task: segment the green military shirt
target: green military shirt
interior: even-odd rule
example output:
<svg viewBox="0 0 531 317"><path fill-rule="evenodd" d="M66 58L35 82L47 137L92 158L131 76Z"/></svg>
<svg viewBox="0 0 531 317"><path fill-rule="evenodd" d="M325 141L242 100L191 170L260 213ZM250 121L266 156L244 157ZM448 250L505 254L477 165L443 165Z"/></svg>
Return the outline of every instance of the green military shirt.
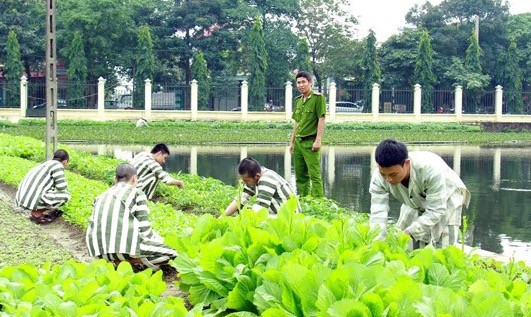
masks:
<svg viewBox="0 0 531 317"><path fill-rule="evenodd" d="M295 108L291 118L297 122L296 137L303 137L317 134L318 120L326 114L326 98L320 93L314 92L312 91L307 99L303 102L303 95L298 96L295 100Z"/></svg>

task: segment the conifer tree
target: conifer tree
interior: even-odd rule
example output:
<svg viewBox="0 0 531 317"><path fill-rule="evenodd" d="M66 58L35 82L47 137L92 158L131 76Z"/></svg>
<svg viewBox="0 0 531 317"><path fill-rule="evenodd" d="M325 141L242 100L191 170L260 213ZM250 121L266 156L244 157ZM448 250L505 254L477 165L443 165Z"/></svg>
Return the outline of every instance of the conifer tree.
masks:
<svg viewBox="0 0 531 317"><path fill-rule="evenodd" d="M433 85L436 81L436 77L433 71L433 52L431 48L431 42L429 34L427 30L423 30L420 38L415 66L414 75L415 83L421 84L422 90L422 112L426 113L434 111L432 99L433 89Z"/></svg>
<svg viewBox="0 0 531 317"><path fill-rule="evenodd" d="M198 109L208 109L209 105L210 89L210 77L208 69L207 64L202 51L198 51L194 53L193 60L191 67L191 71L192 79L197 80L198 84Z"/></svg>
<svg viewBox="0 0 531 317"><path fill-rule="evenodd" d="M470 72L476 74L480 76L482 75L481 56L482 52L480 47L474 30L469 39L469 45L466 51L464 67ZM470 103L468 106L468 111L474 113L476 112L480 105L481 97L484 93L483 89L486 83L478 87L472 89L468 89L468 93L470 94Z"/></svg>
<svg viewBox="0 0 531 317"><path fill-rule="evenodd" d="M10 31L8 37L6 45L5 78L6 76L6 92L5 107L17 107L20 103L20 80L23 70L23 64L22 64L20 48L17 36L14 31Z"/></svg>
<svg viewBox="0 0 531 317"><path fill-rule="evenodd" d="M134 108L143 108L145 97L145 80L148 79L153 80L155 69L155 57L153 51L153 43L149 27L147 25L139 26L137 50L136 51L134 79L134 94L133 98Z"/></svg>
<svg viewBox="0 0 531 317"><path fill-rule="evenodd" d="M515 114L521 114L523 111L522 84L522 72L519 66L518 51L515 39L511 39L509 47L505 56L504 83L503 83L505 95L506 96L505 100L507 107L507 112Z"/></svg>
<svg viewBox="0 0 531 317"><path fill-rule="evenodd" d="M266 72L268 67L267 62L267 51L265 46L264 35L262 27L262 23L260 17L256 17L254 20L253 26L250 33L249 40L250 49L251 51L249 65L250 74L249 81L249 94L251 103L250 106L261 111L265 103L266 93L265 81L266 79Z"/></svg>
<svg viewBox="0 0 531 317"><path fill-rule="evenodd" d="M298 42L297 42L295 62L294 64L294 68L298 71L306 71L311 73L312 71L310 55L310 49L307 41L306 38L300 38Z"/></svg>
<svg viewBox="0 0 531 317"><path fill-rule="evenodd" d="M365 109L370 112L372 107L372 85L375 83L379 83L381 79L381 71L380 66L377 59L376 44L376 39L374 31L370 30L368 35L364 41L364 46L362 58L360 66L362 70L362 77L361 79L364 92Z"/></svg>
<svg viewBox="0 0 531 317"><path fill-rule="evenodd" d="M86 107L86 101L85 97L86 91L86 83L88 74L87 61L85 54L82 35L80 32L76 32L72 41L69 46L67 53L68 63L68 68L67 72L69 84L68 87L68 98L67 105L75 107L82 108Z"/></svg>

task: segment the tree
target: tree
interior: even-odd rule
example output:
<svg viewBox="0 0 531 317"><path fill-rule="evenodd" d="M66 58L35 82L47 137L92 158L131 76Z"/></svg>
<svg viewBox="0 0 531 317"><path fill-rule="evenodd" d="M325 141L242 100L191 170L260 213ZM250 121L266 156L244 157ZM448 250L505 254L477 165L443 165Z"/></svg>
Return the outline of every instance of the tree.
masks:
<svg viewBox="0 0 531 317"><path fill-rule="evenodd" d="M299 35L305 37L309 45L312 71L316 79L316 85L322 90L322 65L326 63L329 56L330 49L342 45L344 38L355 38L355 28L357 21L353 14L344 9L350 4L345 0L301 0L299 15L296 20Z"/></svg>
<svg viewBox="0 0 531 317"><path fill-rule="evenodd" d="M423 97L422 112L430 112L434 110L432 101L433 85L436 81L436 77L433 71L433 52L431 49L430 38L429 33L425 30L423 30L420 38L414 72L415 82L421 85Z"/></svg>
<svg viewBox="0 0 531 317"><path fill-rule="evenodd" d="M264 36L260 17L256 17L249 36L249 49L251 50L249 64L249 94L251 102L251 105L258 109L264 106L266 94L265 80L266 72L268 67L267 62L267 51L265 47Z"/></svg>
<svg viewBox="0 0 531 317"><path fill-rule="evenodd" d="M267 28L264 27L265 42L268 55L267 63L266 82L267 87L283 87L290 78L293 62L297 57L296 49L297 43L297 36L293 33L288 25L281 21L268 22ZM268 97L267 99L276 99L274 98ZM307 52L305 56L309 56ZM277 103L279 100L275 100Z"/></svg>
<svg viewBox="0 0 531 317"><path fill-rule="evenodd" d="M379 83L381 79L381 71L380 66L377 59L376 48L376 38L374 32L370 29L368 36L364 40L364 48L361 63L362 74L361 78L362 84L364 91L364 99L366 103L366 107L367 111L372 111L372 85L375 83Z"/></svg>
<svg viewBox="0 0 531 317"><path fill-rule="evenodd" d="M378 51L378 55L382 70L382 84L387 87L410 88L415 84L414 76L416 60L419 48L418 44L422 32L415 28L406 28L399 34L391 36L387 41L383 43Z"/></svg>
<svg viewBox="0 0 531 317"><path fill-rule="evenodd" d="M81 33L77 32L74 36L73 40L69 47L67 56L68 60L68 68L67 73L69 81L68 90L68 105L76 107L86 107L86 102L85 95L88 71L87 66L87 58L86 60L83 41Z"/></svg>
<svg viewBox="0 0 531 317"><path fill-rule="evenodd" d="M101 76L106 79L109 86L116 82L116 73L120 72L130 78L134 75L133 67L135 58L133 49L129 48L137 36L138 28L135 22L133 8L139 8L133 4L138 0L113 1L109 0L63 0L57 2L57 28L58 54L61 58L67 55L66 49L73 40L75 33L79 32L84 40L88 69L88 80L95 80Z"/></svg>
<svg viewBox="0 0 531 317"><path fill-rule="evenodd" d="M46 10L45 1L25 0L2 0L0 3L0 43L7 43L9 32L14 31L17 35L17 39L20 46L20 57L22 61L26 76L30 77L32 73L31 70L41 68L45 53L45 14ZM6 48L3 44L0 48L0 58L6 56Z"/></svg>
<svg viewBox="0 0 531 317"><path fill-rule="evenodd" d="M515 114L521 114L523 111L522 84L522 73L519 66L518 52L516 42L513 38L505 55L504 80L502 84L505 89L505 100L507 108L507 112Z"/></svg>
<svg viewBox="0 0 531 317"><path fill-rule="evenodd" d="M517 52L519 63L519 68L522 72L523 86L529 89L531 86L531 58L529 58L531 55L531 13L525 13L517 15L511 16L507 24L507 36L510 38L515 40L516 44Z"/></svg>
<svg viewBox="0 0 531 317"><path fill-rule="evenodd" d="M20 48L17 36L14 31L10 31L8 36L5 50L6 52L5 70L6 84L6 92L5 107L17 107L20 103L20 95L19 91L20 83L20 78L22 74L23 68L21 59Z"/></svg>
<svg viewBox="0 0 531 317"><path fill-rule="evenodd" d="M469 46L466 51L464 67L470 72L474 74L483 75L482 71L481 60L481 49L480 47L474 31L473 31L469 39ZM483 93L483 88L489 83L485 83L478 87L468 89L471 94L471 103L467 109L472 112L476 112L480 105L480 100Z"/></svg>
<svg viewBox="0 0 531 317"><path fill-rule="evenodd" d="M298 71L310 71L312 70L308 44L306 38L302 36L297 43L296 52L296 56L294 62L294 69Z"/></svg>
<svg viewBox="0 0 531 317"><path fill-rule="evenodd" d="M199 95L198 100L199 104L198 108L202 110L204 109L208 109L209 105L210 89L210 78L206 61L205 60L202 51L198 51L194 53L193 60L191 67L191 73L193 79L197 80L198 84Z"/></svg>
<svg viewBox="0 0 531 317"><path fill-rule="evenodd" d="M153 52L153 44L149 28L146 24L139 28L137 49L136 52L136 57L134 83L134 98L133 96L134 107L141 107L145 99L145 91L144 87L146 78L153 81L153 78L155 66L155 58Z"/></svg>

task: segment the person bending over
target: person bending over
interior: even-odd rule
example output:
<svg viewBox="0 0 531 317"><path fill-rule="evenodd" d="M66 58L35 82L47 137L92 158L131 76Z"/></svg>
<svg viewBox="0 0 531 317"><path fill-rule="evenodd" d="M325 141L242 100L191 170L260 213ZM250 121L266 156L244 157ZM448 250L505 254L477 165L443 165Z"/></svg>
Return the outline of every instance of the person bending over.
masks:
<svg viewBox="0 0 531 317"><path fill-rule="evenodd" d="M246 205L253 196L256 196L256 201L251 208L256 211L264 208L268 209L270 214L277 214L282 204L288 200L292 196L296 196L289 184L284 178L274 171L261 166L259 162L249 157L244 159L239 163L238 172L244 184L243 190L240 196L238 196L229 204L225 210L225 215L229 216L238 211L241 206ZM300 212L300 206L298 202L297 212Z"/></svg>
<svg viewBox="0 0 531 317"><path fill-rule="evenodd" d="M122 261L128 261L138 270L148 267L157 270L166 264L177 256L177 252L163 243L163 238L156 233L151 227L146 195L136 187L137 181L136 169L130 163L122 163L117 167L115 177L115 184L95 199L89 225L86 234L86 242L90 256L104 259L117 265Z"/></svg>
<svg viewBox="0 0 531 317"><path fill-rule="evenodd" d="M162 165L164 164L170 153L168 146L162 143L159 143L154 146L150 153L144 152L139 153L132 159L131 164L136 168L138 177L138 186L146 195L148 199L151 199L155 191L158 182L161 181L167 184L183 188L184 184L182 181L175 179L162 169Z"/></svg>
<svg viewBox="0 0 531 317"><path fill-rule="evenodd" d="M458 229L461 223L462 206L468 206L470 199L470 194L461 179L445 162L440 156L431 152L421 151L408 152L406 145L393 139L388 139L381 142L376 148L375 159L378 165L378 170L373 173L369 190L371 194L370 221L371 227L380 226L381 230L380 238L385 238L389 208L389 196L391 195L401 203L400 214L396 226L412 238L413 248L419 248L430 244L436 247L445 247L455 243L457 239Z"/></svg>

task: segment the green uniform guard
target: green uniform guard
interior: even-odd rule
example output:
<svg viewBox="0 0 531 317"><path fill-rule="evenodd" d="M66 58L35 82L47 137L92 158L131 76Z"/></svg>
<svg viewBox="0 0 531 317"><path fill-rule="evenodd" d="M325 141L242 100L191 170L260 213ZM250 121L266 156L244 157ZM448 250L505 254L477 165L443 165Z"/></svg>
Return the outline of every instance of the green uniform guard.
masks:
<svg viewBox="0 0 531 317"><path fill-rule="evenodd" d="M320 159L321 151L321 142L325 124L326 104L326 100L323 95L312 91L312 82L311 75L307 72L299 72L296 76L297 89L302 94L295 99L295 108L291 117L295 121L290 142L290 151L294 157L294 164L297 190L299 195L303 197L309 195L316 197L324 197L324 193L321 175Z"/></svg>

